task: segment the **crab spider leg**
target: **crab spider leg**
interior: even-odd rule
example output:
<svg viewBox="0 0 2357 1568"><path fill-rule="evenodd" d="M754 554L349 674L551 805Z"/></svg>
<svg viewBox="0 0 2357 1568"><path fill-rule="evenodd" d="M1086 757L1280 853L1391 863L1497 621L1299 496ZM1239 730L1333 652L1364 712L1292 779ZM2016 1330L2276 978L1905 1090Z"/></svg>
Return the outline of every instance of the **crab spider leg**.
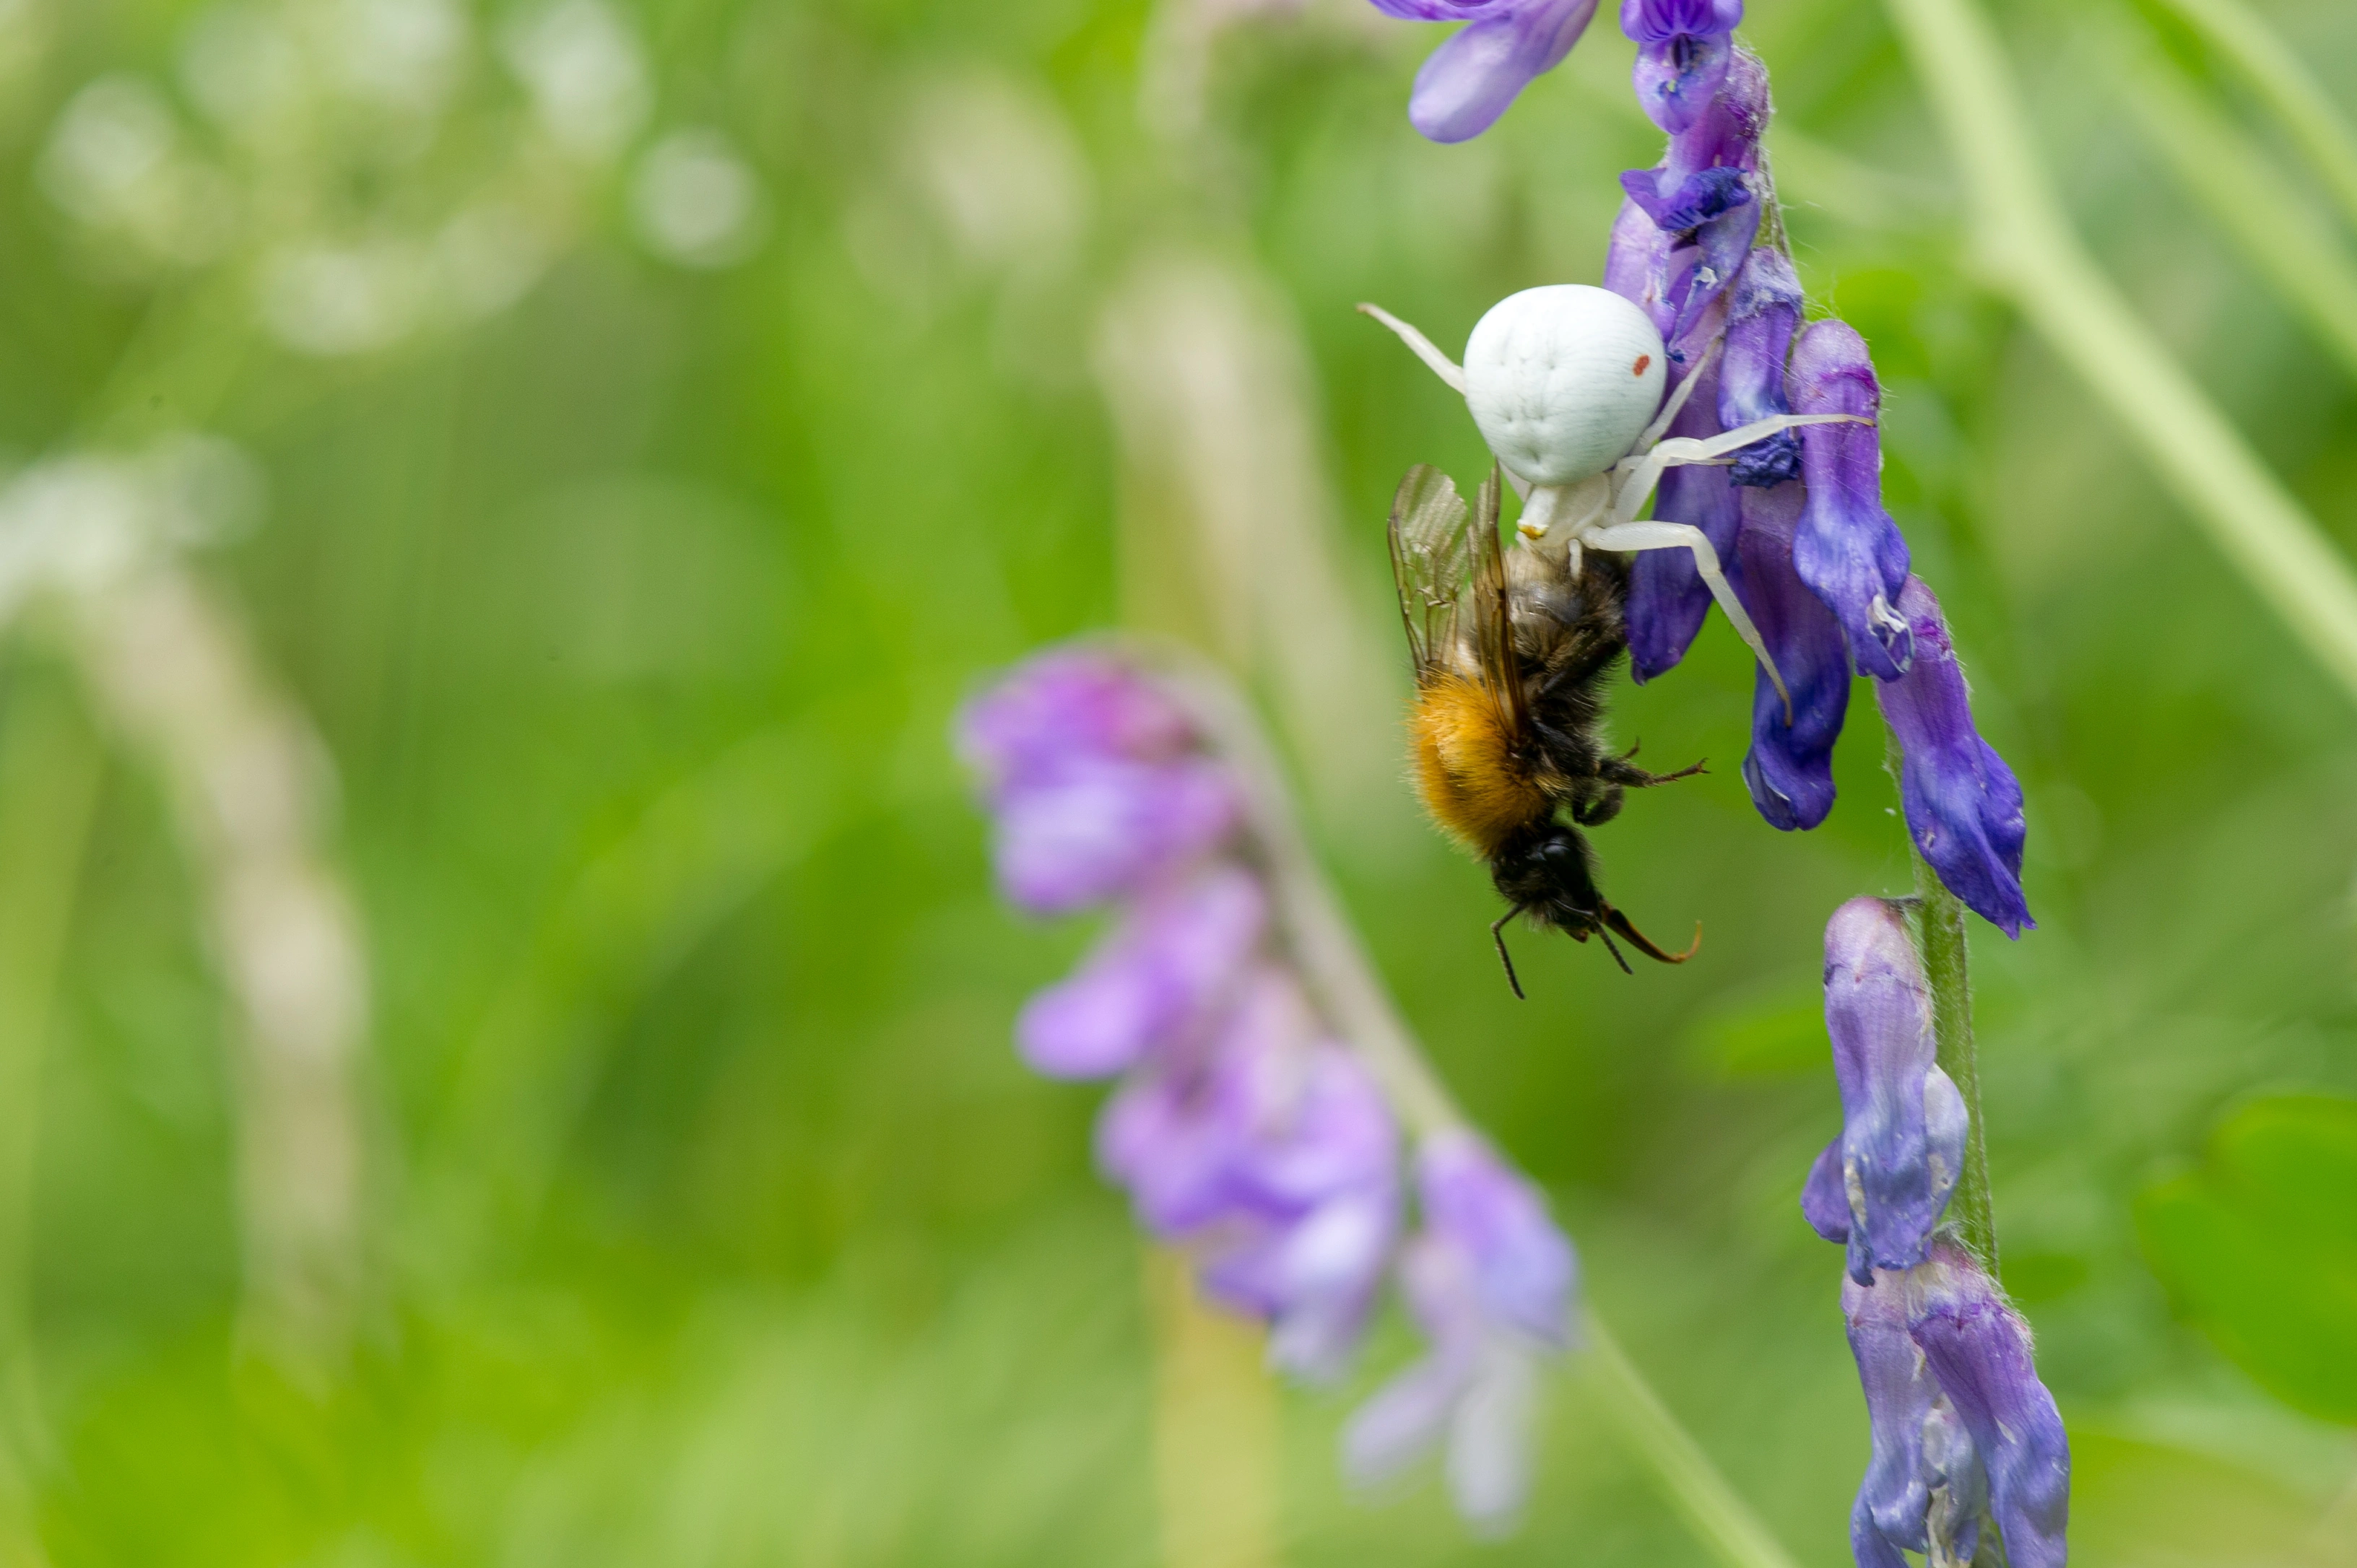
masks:
<svg viewBox="0 0 2357 1568"><path fill-rule="evenodd" d="M1655 521L1641 522L1623 522L1587 531L1583 538L1589 546L1622 551L1683 548L1692 551L1697 571L1738 636L1754 653L1783 703L1788 725L1793 721L1790 694L1764 640L1723 575L1715 547L1700 528L1686 524Z"/></svg>
<svg viewBox="0 0 2357 1568"><path fill-rule="evenodd" d="M1723 346L1723 337L1713 339L1695 366L1688 372L1655 419L1641 435L1632 451L1641 454L1647 452L1659 442L1680 413L1711 367Z"/></svg>
<svg viewBox="0 0 2357 1568"><path fill-rule="evenodd" d="M1677 437L1661 441L1648 452L1621 460L1615 471L1627 476L1620 483L1613 516L1614 524L1632 521L1668 467L1709 463L1788 428L1835 423L1873 423L1862 416L1845 414L1775 415L1708 438Z"/></svg>
<svg viewBox="0 0 2357 1568"><path fill-rule="evenodd" d="M1416 328L1373 304L1361 302L1355 308L1392 331L1449 386L1461 395L1466 392L1463 371Z"/></svg>

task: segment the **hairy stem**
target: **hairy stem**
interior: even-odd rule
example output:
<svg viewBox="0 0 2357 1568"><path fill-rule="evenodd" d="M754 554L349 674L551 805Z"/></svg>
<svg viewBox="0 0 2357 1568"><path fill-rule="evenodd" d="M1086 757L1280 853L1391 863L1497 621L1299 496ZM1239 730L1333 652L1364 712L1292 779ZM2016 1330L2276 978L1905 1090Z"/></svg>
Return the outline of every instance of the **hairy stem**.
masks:
<svg viewBox="0 0 2357 1568"><path fill-rule="evenodd" d="M2357 574L2195 381L2153 336L2073 233L2028 132L2029 120L1999 40L1974 0L1886 0L1968 188L1975 257L1985 275L2105 404L2211 540L2327 672L2357 700Z"/></svg>
<svg viewBox="0 0 2357 1568"><path fill-rule="evenodd" d="M1995 1276L1998 1260L1989 1185L1986 1139L1971 1007L1964 908L1910 845L1917 896L1910 920L1930 989L1939 1064L1960 1090L1971 1117L1962 1171L1948 1210L1965 1244Z"/></svg>

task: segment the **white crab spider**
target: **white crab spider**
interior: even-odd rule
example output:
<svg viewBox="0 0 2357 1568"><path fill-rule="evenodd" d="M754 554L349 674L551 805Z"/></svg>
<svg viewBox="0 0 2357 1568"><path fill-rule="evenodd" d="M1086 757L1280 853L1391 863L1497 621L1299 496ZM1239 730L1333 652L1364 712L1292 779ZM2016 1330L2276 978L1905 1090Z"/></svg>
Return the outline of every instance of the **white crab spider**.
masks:
<svg viewBox="0 0 2357 1568"><path fill-rule="evenodd" d="M1858 419L1849 414L1774 415L1709 438L1663 438L1699 381L1717 341L1663 405L1666 352L1659 333L1642 309L1615 293L1588 285L1559 285L1523 290L1494 306L1473 328L1461 369L1416 329L1372 304L1358 307L1394 332L1466 401L1479 429L1525 503L1518 529L1530 541L1560 534L1573 576L1579 575L1583 548L1627 551L1686 548L1722 612L1759 660L1790 711L1790 697L1765 642L1724 576L1716 550L1702 530L1688 523L1637 518L1669 467L1727 462L1730 454L1787 428Z"/></svg>

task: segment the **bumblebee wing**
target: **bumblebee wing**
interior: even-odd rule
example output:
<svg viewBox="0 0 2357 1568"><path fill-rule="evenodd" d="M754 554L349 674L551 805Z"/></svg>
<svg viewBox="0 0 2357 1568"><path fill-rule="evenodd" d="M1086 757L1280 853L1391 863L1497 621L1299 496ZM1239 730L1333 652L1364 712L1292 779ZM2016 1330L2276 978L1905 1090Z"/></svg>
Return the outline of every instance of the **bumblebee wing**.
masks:
<svg viewBox="0 0 2357 1568"><path fill-rule="evenodd" d="M1389 545L1401 612L1417 681L1421 685L1448 653L1454 638L1469 566L1468 508L1451 480L1436 467L1421 464L1408 471L1396 492L1389 521Z"/></svg>
<svg viewBox="0 0 2357 1568"><path fill-rule="evenodd" d="M1473 579L1465 611L1471 617L1469 638L1483 686L1497 707L1505 735L1517 742L1531 732L1531 717L1511 624L1509 581L1500 534L1502 482L1496 466L1480 490L1469 538Z"/></svg>

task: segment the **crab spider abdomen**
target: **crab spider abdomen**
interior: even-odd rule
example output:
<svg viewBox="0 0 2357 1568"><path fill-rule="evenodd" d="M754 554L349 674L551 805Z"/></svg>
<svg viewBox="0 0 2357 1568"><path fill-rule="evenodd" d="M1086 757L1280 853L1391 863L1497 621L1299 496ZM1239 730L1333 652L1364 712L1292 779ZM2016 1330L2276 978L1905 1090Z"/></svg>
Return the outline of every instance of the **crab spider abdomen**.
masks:
<svg viewBox="0 0 2357 1568"><path fill-rule="evenodd" d="M1661 405L1665 381L1664 349L1658 332L1641 309L1617 295L1587 285L1562 285L1526 289L1497 304L1477 324L1468 343L1463 371L1468 405L1488 445L1507 469L1534 486L1567 485L1603 472L1630 452Z"/></svg>

